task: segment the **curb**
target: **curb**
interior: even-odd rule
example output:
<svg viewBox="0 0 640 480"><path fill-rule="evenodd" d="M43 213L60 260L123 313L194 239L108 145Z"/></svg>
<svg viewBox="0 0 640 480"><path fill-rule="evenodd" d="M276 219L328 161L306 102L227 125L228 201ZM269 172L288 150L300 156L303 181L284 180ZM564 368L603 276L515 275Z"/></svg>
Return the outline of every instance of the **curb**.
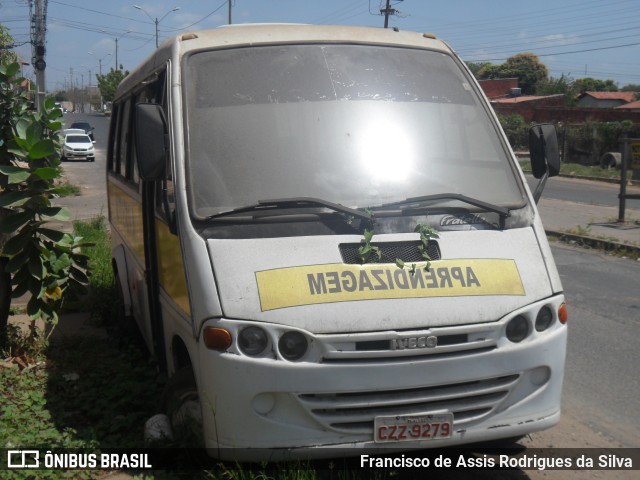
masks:
<svg viewBox="0 0 640 480"><path fill-rule="evenodd" d="M556 238L561 241L570 242L574 242L581 246L585 246L603 250L606 252L624 252L629 255L636 258L640 258L640 246L610 240L602 239L581 235L555 230L545 229L547 236Z"/></svg>

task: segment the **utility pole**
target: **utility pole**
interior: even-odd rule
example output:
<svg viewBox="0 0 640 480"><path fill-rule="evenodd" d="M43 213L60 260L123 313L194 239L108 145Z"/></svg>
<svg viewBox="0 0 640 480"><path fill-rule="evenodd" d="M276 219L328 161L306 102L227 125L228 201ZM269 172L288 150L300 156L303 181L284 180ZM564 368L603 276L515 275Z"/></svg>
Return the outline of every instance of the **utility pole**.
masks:
<svg viewBox="0 0 640 480"><path fill-rule="evenodd" d="M228 24L231 25L232 23L232 0L228 0Z"/></svg>
<svg viewBox="0 0 640 480"><path fill-rule="evenodd" d="M146 10L144 10L141 6L137 5L133 5L133 7L141 11L146 14L155 25L155 31L156 49L159 45L159 31L158 27L160 22L168 15L173 12L180 10L180 7L175 7L167 12L159 20L156 16L155 20Z"/></svg>
<svg viewBox="0 0 640 480"><path fill-rule="evenodd" d="M384 24L384 28L388 28L388 20L390 15L394 15L398 13L398 11L390 6L390 0L386 0L386 7L382 9L380 9L380 13L385 16ZM396 0L399 1L404 1L402 0Z"/></svg>
<svg viewBox="0 0 640 480"><path fill-rule="evenodd" d="M43 104L46 93L46 86L45 71L46 67L45 56L46 50L45 46L46 22L46 15L48 0L35 0L32 14L31 15L31 31L32 53L32 64L34 68L36 76L36 105L38 113L42 111Z"/></svg>

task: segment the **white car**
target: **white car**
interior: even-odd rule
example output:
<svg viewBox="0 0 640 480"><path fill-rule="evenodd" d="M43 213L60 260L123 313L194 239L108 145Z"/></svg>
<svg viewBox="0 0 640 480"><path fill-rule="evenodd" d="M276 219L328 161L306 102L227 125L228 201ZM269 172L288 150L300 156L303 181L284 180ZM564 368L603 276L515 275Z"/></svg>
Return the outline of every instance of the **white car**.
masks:
<svg viewBox="0 0 640 480"><path fill-rule="evenodd" d="M94 143L86 133L70 133L65 135L63 144L62 161L75 158L84 158L88 161L95 161L95 154Z"/></svg>

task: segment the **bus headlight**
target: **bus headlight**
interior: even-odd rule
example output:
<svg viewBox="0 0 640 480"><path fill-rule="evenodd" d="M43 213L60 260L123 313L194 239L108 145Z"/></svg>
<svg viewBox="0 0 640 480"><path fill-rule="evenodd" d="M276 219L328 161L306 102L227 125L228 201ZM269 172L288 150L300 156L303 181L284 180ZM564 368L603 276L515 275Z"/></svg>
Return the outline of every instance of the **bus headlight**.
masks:
<svg viewBox="0 0 640 480"><path fill-rule="evenodd" d="M509 321L507 325L506 332L507 337L511 342L517 343L521 341L526 338L529 333L529 323L527 319L520 314Z"/></svg>
<svg viewBox="0 0 640 480"><path fill-rule="evenodd" d="M248 356L256 356L261 354L266 348L268 344L268 338L266 332L261 328L253 326L249 326L249 327L242 329L238 337L238 344L241 351Z"/></svg>
<svg viewBox="0 0 640 480"><path fill-rule="evenodd" d="M536 319L535 323L535 327L536 331L541 332L547 329L552 324L553 320L553 314L551 310L548 306L543 306L538 313Z"/></svg>
<svg viewBox="0 0 640 480"><path fill-rule="evenodd" d="M290 331L283 334L278 343L279 350L281 354L286 360L293 361L298 360L303 357L307 350L308 344L306 337L297 331Z"/></svg>

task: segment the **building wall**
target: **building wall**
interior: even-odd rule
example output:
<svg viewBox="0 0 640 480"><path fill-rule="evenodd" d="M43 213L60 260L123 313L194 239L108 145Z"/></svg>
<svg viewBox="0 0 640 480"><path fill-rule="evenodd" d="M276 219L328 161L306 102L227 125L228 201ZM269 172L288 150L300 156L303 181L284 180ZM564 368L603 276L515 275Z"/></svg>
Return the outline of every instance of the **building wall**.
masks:
<svg viewBox="0 0 640 480"><path fill-rule="evenodd" d="M486 96L490 99L501 98L508 96L512 88L518 88L518 78L507 78L505 79L499 79L479 80L479 83Z"/></svg>
<svg viewBox="0 0 640 480"><path fill-rule="evenodd" d="M501 115L517 114L522 116L526 122L539 123L551 123L555 122L574 123L581 123L593 121L604 122L617 122L625 120L630 120L636 125L640 126L640 111L625 111L612 109L594 108L565 107L561 106L543 106L538 104L526 103L514 104L496 103L492 103L494 110Z"/></svg>
<svg viewBox="0 0 640 480"><path fill-rule="evenodd" d="M585 96L579 100L577 104L579 107L592 108L612 108L623 105L628 102L622 100L608 99L597 99L589 96Z"/></svg>

